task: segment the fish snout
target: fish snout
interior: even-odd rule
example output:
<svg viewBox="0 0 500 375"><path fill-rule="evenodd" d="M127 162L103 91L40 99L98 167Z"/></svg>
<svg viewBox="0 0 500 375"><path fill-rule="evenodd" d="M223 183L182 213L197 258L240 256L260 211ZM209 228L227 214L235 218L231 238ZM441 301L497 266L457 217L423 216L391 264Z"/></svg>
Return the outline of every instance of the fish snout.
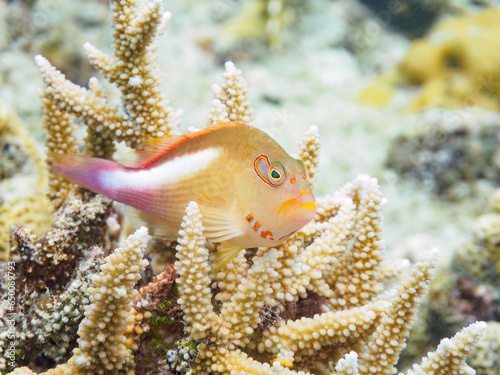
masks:
<svg viewBox="0 0 500 375"><path fill-rule="evenodd" d="M314 218L316 211L316 207L315 198L311 190L307 190L302 192L297 196L284 202L278 209L280 226L284 228L290 229L290 231L295 231L301 228Z"/></svg>

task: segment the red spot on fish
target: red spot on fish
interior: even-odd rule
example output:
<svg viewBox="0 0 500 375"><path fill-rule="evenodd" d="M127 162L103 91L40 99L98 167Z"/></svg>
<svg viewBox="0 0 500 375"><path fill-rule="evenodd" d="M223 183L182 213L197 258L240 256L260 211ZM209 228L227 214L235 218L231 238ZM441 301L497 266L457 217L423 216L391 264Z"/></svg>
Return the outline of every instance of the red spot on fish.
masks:
<svg viewBox="0 0 500 375"><path fill-rule="evenodd" d="M246 220L250 223L252 222L254 218L252 213L250 213L246 216Z"/></svg>
<svg viewBox="0 0 500 375"><path fill-rule="evenodd" d="M256 222L253 227L254 231L258 231L259 227L260 229L260 224L257 222Z"/></svg>
<svg viewBox="0 0 500 375"><path fill-rule="evenodd" d="M290 180L291 185L292 184L295 184L296 180L295 176L294 178L293 176Z"/></svg>
<svg viewBox="0 0 500 375"><path fill-rule="evenodd" d="M307 179L307 175L303 175L302 177L305 181Z"/></svg>
<svg viewBox="0 0 500 375"><path fill-rule="evenodd" d="M270 236L269 240L274 240L273 235L274 234L270 231L262 231L260 235L263 238L267 238L267 236Z"/></svg>

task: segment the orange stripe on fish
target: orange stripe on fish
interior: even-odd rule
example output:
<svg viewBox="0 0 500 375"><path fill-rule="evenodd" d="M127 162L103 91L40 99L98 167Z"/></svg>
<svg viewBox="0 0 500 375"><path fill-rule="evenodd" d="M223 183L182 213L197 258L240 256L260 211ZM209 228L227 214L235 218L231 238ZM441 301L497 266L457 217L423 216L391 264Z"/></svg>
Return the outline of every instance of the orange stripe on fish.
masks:
<svg viewBox="0 0 500 375"><path fill-rule="evenodd" d="M278 210L277 209L278 214L282 212L284 209L286 207L295 202L297 198L301 197L303 195L307 194L311 194L312 192L311 190L308 190L301 192L299 195L293 198L289 199L282 203Z"/></svg>
<svg viewBox="0 0 500 375"><path fill-rule="evenodd" d="M165 156L171 153L175 150L200 137L223 128L238 127L244 127L244 124L236 122L225 122L216 124L196 132L186 134L179 136L175 136L160 138L145 139L138 150L133 151L131 155L122 162L129 167L140 168L147 168L160 160Z"/></svg>
<svg viewBox="0 0 500 375"><path fill-rule="evenodd" d="M301 208L309 210L313 210L316 206L315 202L310 202L297 206L297 208Z"/></svg>
<svg viewBox="0 0 500 375"><path fill-rule="evenodd" d="M260 234L261 237L263 238L267 238L267 236L271 237L268 239L273 240L274 240L273 235L274 234L270 231L262 231Z"/></svg>

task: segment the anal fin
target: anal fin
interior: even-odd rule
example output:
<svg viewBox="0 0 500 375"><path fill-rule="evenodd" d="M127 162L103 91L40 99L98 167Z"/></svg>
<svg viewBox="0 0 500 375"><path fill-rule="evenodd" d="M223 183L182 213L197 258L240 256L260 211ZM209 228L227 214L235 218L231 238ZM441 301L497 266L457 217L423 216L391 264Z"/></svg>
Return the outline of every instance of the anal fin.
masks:
<svg viewBox="0 0 500 375"><path fill-rule="evenodd" d="M211 273L212 275L217 273L221 269L237 255L237 254L244 248L229 244L221 244L217 247L217 251L215 257L213 261L213 269Z"/></svg>

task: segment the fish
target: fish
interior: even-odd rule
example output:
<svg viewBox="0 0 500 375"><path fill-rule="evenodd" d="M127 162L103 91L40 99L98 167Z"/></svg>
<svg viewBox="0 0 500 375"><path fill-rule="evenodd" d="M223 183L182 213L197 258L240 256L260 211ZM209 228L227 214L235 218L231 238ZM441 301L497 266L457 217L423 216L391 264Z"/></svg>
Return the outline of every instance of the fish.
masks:
<svg viewBox="0 0 500 375"><path fill-rule="evenodd" d="M214 125L193 133L165 138L145 140L140 149L123 158L120 163L110 160L87 156L67 154L52 154L52 168L58 174L90 190L125 204L127 216L135 227L143 225L149 228L152 235L173 240L177 237L189 201L196 201L200 210L207 240L218 245L213 264L213 273L217 272L236 256L240 249L258 247L275 247L290 237L314 217L316 209L315 197L307 181L307 171L303 162L290 156L274 139L260 129L237 122L227 122Z"/></svg>

